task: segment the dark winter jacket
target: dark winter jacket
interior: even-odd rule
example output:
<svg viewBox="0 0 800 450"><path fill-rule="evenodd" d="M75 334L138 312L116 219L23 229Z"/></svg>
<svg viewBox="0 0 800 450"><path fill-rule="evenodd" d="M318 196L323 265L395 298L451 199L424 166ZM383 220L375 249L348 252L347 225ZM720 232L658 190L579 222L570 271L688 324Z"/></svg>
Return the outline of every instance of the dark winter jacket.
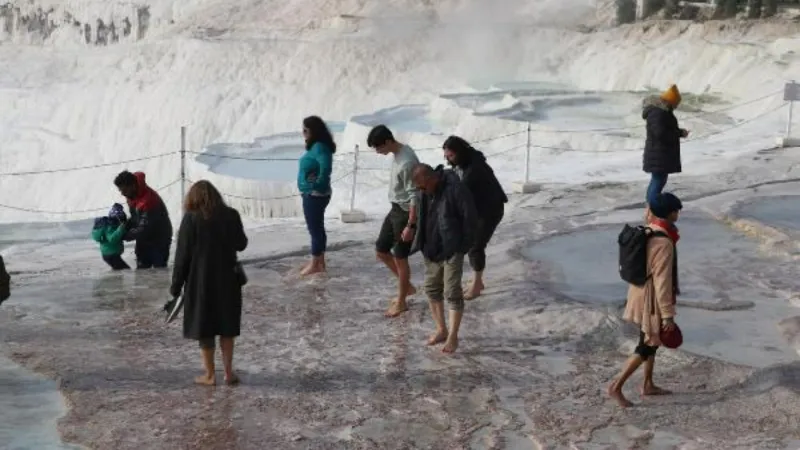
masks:
<svg viewBox="0 0 800 450"><path fill-rule="evenodd" d="M195 213L185 214L180 225L170 292L174 298L183 293L184 301L184 320L183 327L184 337L191 339L211 338L217 336L234 337L239 335L242 303L242 287L235 271L237 260L237 252L245 250L248 242L239 214L234 208L222 207L207 220Z"/></svg>
<svg viewBox="0 0 800 450"><path fill-rule="evenodd" d="M476 225L478 220L476 208L470 191L453 170L446 170L440 165L435 170L436 175L442 177L435 193L422 195L418 211L418 223L416 235L412 248L412 252L421 251L426 259L436 262L446 261L456 254L466 254L474 246Z"/></svg>
<svg viewBox="0 0 800 450"><path fill-rule="evenodd" d="M642 116L646 123L646 140L643 158L643 170L648 173L680 173L682 169L681 165L680 142L682 132L679 127L677 119L669 106L657 96L647 97L643 102L643 109Z"/></svg>
<svg viewBox="0 0 800 450"><path fill-rule="evenodd" d="M168 211L160 195L147 185L144 172L136 172L137 184L137 197L128 201L131 217L124 240L129 241L136 240L135 251L137 255L141 253L142 249L147 246L159 246L167 245L171 242L173 230Z"/></svg>
<svg viewBox="0 0 800 450"><path fill-rule="evenodd" d="M459 154L459 163L455 168L462 181L469 189L473 197L479 219L490 219L501 217L504 212L504 204L508 202L508 198L490 166L489 166L483 153L479 151L472 151Z"/></svg>

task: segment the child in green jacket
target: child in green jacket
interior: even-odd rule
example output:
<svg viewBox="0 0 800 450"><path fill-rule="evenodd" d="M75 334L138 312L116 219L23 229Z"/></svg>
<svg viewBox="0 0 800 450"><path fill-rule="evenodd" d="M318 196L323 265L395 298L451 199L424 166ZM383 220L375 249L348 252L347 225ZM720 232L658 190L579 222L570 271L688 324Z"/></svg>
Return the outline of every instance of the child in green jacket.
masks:
<svg viewBox="0 0 800 450"><path fill-rule="evenodd" d="M130 266L121 258L124 248L123 238L127 230L127 217L121 204L115 203L106 217L100 217L95 220L93 229L91 235L94 240L99 243L102 257L105 262L114 270L121 270L130 269Z"/></svg>

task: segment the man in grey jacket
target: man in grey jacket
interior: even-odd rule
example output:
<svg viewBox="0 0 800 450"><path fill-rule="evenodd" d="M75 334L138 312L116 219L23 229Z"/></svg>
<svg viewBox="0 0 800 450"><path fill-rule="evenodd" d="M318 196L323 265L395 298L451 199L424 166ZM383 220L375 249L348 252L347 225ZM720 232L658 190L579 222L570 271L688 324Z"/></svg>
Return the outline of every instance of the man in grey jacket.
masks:
<svg viewBox="0 0 800 450"><path fill-rule="evenodd" d="M464 298L462 288L463 263L465 254L472 248L475 238L474 232L477 221L477 213L471 193L453 170L444 170L441 165L434 169L426 164L416 164L413 173L413 181L417 188L424 193L418 209L418 226L412 251L417 250L422 252L426 269L424 283L424 289L428 298L436 330L429 338L428 345L433 345L445 342L442 351L446 353L454 353L458 346L458 333L464 309ZM450 327L448 331L444 315L444 299L448 302L450 309L449 317Z"/></svg>

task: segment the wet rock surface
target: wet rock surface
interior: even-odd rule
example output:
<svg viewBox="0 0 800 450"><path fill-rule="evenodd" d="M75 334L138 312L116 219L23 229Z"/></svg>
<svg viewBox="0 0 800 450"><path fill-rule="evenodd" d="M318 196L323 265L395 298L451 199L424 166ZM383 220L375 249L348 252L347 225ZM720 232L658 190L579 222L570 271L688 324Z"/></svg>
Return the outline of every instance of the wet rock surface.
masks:
<svg viewBox="0 0 800 450"><path fill-rule="evenodd" d="M161 308L167 299L168 271L91 275L80 254L66 264L48 264L45 253L26 255L30 259L41 258L40 271L27 268L16 275L14 299L0 308L0 335L5 353L17 362L57 380L71 407L58 426L64 440L99 449L326 449L330 448L423 449L635 448L752 449L789 448L800 433L800 389L797 362L784 361L758 369L679 351L660 350L655 380L676 395L639 400L640 373L631 379L625 392L638 406L622 411L606 398L605 388L631 350L637 333L618 319L622 297L603 291L599 302L573 295L587 290L557 274L564 261L551 253L548 261L521 257L522 249L554 230L583 232L586 243L606 238L588 235L604 228L614 239L617 223L584 229L580 219L557 219L557 211L537 210L539 221L528 220L523 204L519 214L510 215L490 248L486 295L468 303L458 353L450 357L423 344L433 328L424 298L415 296L409 313L393 321L383 318L394 282L375 260L370 242L349 241L329 253L329 275L302 281L294 274L305 258L296 254L246 258L250 284L246 287L242 336L237 342L235 362L243 383L238 386L199 387L191 381L202 369L197 343L182 339L180 321L166 326ZM689 216L684 226L686 302L751 301L752 309L727 311L687 308L678 313L691 317L712 313L749 315L772 295L775 303L797 288L789 267L750 250L744 236L724 234L728 247L703 254L703 228L716 226ZM735 319L698 317L696 327L717 319L723 332L737 336ZM722 259L725 271L697 275L709 261L702 258ZM303 228L283 225L280 230L283 240L304 236ZM736 287L702 287L715 277ZM421 285L421 263L414 258L414 283ZM363 240L370 226L353 233ZM634 221L639 211L622 220ZM574 270L593 271L589 265Z"/></svg>

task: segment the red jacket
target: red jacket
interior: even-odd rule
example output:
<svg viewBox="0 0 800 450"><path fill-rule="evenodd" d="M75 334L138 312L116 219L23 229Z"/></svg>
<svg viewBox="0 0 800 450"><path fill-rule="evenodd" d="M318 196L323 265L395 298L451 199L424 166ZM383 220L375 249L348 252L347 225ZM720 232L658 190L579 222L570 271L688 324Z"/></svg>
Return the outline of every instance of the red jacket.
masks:
<svg viewBox="0 0 800 450"><path fill-rule="evenodd" d="M131 215L129 227L125 237L127 241L136 240L138 244L154 243L159 244L171 241L172 235L172 226L167 208L158 193L147 185L145 173L141 172L134 172L137 182L137 194L135 198L127 200Z"/></svg>

